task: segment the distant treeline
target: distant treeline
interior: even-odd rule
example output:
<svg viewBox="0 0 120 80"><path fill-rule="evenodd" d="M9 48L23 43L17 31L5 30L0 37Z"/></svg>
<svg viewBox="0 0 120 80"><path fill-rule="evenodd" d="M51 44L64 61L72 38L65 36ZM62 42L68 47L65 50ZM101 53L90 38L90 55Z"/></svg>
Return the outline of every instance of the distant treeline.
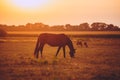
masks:
<svg viewBox="0 0 120 80"><path fill-rule="evenodd" d="M101 22L95 22L91 24L86 23L82 23L78 25L73 25L69 24L63 25L57 25L51 26L41 23L37 23L31 24L33 23L28 23L25 25L18 25L20 26L11 25L11 26L0 24L0 29L7 31L120 31L120 27L118 26L116 26L112 24L108 24Z"/></svg>

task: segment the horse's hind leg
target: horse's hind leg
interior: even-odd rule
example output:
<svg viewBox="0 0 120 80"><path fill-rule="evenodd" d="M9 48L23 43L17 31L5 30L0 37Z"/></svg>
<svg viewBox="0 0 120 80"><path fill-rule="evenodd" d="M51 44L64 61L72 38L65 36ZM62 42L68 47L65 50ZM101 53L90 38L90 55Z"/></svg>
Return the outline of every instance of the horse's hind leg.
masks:
<svg viewBox="0 0 120 80"><path fill-rule="evenodd" d="M39 50L41 54L41 58L42 56L42 55L44 44L40 44L38 51ZM38 56L38 55L37 54L37 56Z"/></svg>
<svg viewBox="0 0 120 80"><path fill-rule="evenodd" d="M63 48L64 59L66 57L65 50L65 45Z"/></svg>
<svg viewBox="0 0 120 80"><path fill-rule="evenodd" d="M42 55L44 44L41 44L41 48L40 49L41 53L41 57L44 57Z"/></svg>
<svg viewBox="0 0 120 80"><path fill-rule="evenodd" d="M36 55L36 57L37 59L39 55L39 51Z"/></svg>
<svg viewBox="0 0 120 80"><path fill-rule="evenodd" d="M56 56L57 58L58 53L60 50L61 46L59 46L57 51Z"/></svg>
<svg viewBox="0 0 120 80"><path fill-rule="evenodd" d="M39 54L39 49L40 45L38 48L37 47L34 53L35 57L38 58Z"/></svg>
<svg viewBox="0 0 120 80"><path fill-rule="evenodd" d="M39 55L40 45L36 52L36 57L37 59Z"/></svg>

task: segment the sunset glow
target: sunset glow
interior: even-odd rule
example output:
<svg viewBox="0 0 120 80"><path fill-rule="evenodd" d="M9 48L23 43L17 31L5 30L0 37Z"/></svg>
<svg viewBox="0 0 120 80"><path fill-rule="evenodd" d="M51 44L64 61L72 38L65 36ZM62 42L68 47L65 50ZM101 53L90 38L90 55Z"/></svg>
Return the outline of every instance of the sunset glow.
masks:
<svg viewBox="0 0 120 80"><path fill-rule="evenodd" d="M26 10L30 10L39 9L37 8L42 7L48 5L49 1L50 0L12 0L10 3L14 6L21 9Z"/></svg>
<svg viewBox="0 0 120 80"><path fill-rule="evenodd" d="M113 24L120 26L120 4L119 6L120 1L118 0L82 0L46 0L0 0L0 24L16 25L25 24L29 22L31 23L40 22L51 25L64 24L79 24L85 22L91 23L94 22L104 22L110 24L110 23Z"/></svg>

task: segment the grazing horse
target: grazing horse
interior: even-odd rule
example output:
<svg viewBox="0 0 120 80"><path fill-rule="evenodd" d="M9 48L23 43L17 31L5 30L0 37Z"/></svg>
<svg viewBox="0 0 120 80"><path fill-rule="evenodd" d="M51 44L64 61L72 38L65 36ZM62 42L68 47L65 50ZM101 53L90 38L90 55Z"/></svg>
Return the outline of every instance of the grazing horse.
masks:
<svg viewBox="0 0 120 80"><path fill-rule="evenodd" d="M70 50L69 54L70 54L71 57L74 57L75 50L73 46L72 42L69 37L64 34L53 34L47 33L44 33L40 34L37 41L36 46L34 53L35 57L38 58L39 52L40 50L41 54L41 58L42 57L42 53L44 45L47 44L54 47L58 47L58 49L56 53L56 57L57 56L61 48L63 48L64 58L66 57L65 52L65 46L68 46Z"/></svg>

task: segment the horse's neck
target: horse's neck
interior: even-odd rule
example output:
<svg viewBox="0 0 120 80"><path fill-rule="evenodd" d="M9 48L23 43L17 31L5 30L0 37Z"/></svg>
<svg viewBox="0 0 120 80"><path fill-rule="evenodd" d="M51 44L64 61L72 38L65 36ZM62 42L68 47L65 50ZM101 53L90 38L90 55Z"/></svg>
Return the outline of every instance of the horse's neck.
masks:
<svg viewBox="0 0 120 80"><path fill-rule="evenodd" d="M67 46L68 44L68 46L71 52L72 51L74 50L74 48L71 40L69 40Z"/></svg>

